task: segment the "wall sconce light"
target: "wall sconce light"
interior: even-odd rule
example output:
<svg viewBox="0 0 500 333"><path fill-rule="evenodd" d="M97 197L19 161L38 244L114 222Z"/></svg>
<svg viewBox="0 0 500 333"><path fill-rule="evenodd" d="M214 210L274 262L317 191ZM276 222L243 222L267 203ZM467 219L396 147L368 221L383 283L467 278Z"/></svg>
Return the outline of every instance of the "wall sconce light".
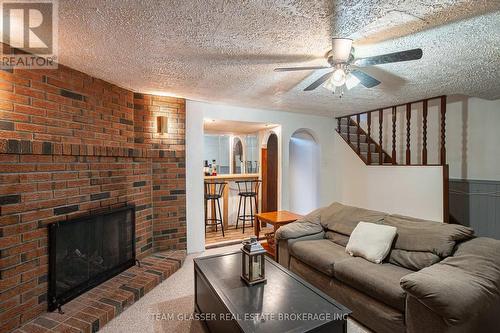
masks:
<svg viewBox="0 0 500 333"><path fill-rule="evenodd" d="M164 134L168 133L168 117L166 116L157 116L157 133L160 134Z"/></svg>

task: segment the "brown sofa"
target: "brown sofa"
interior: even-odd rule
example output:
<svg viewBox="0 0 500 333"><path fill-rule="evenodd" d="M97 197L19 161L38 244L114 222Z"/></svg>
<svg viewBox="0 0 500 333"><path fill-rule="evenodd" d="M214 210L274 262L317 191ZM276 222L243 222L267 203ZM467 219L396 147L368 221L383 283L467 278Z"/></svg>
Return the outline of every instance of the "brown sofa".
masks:
<svg viewBox="0 0 500 333"><path fill-rule="evenodd" d="M353 318L376 332L423 332L427 333L442 332L495 332L500 330L500 241L487 238L474 238L472 229L458 225L446 224L379 212L334 203L329 206L315 211L294 223L289 224L279 229L276 234L278 262L322 290L353 311ZM345 251L349 236L359 221L391 225L397 227L397 234L390 253L382 264L375 264L358 257L351 257Z"/></svg>

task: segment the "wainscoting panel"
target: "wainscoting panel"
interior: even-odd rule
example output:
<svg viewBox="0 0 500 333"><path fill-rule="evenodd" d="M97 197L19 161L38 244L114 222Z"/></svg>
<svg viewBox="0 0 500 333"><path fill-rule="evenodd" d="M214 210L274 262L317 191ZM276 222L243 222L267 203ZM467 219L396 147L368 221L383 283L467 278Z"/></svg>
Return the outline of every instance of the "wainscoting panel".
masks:
<svg viewBox="0 0 500 333"><path fill-rule="evenodd" d="M450 222L470 226L475 230L476 235L490 237L500 239L500 181L466 180L454 179L450 179Z"/></svg>

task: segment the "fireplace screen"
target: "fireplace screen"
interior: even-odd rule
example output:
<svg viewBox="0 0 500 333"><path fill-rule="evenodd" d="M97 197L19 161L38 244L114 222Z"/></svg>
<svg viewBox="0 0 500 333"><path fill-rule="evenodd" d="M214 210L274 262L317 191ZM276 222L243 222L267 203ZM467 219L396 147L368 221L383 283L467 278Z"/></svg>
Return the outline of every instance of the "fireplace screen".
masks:
<svg viewBox="0 0 500 333"><path fill-rule="evenodd" d="M49 225L49 284L48 303L50 312L91 288L120 273L135 264L135 211L133 207L128 206L88 217L54 223Z"/></svg>

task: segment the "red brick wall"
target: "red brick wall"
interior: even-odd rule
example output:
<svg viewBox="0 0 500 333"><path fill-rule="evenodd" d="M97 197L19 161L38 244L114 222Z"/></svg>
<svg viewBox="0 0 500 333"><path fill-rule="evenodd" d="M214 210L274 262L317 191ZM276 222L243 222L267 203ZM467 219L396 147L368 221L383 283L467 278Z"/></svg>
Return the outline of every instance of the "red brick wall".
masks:
<svg viewBox="0 0 500 333"><path fill-rule="evenodd" d="M129 203L136 205L136 229L137 253L140 258L156 250L172 248L181 249L186 248L184 143L185 103L183 99L137 94L61 65L58 70L0 70L0 331L9 331L46 310L48 257L47 224L87 214L95 210ZM169 115L169 133L160 135L156 133L155 115Z"/></svg>
<svg viewBox="0 0 500 333"><path fill-rule="evenodd" d="M175 248L180 249L186 249L185 200L185 102L180 102L177 98L135 94L134 101L135 115L134 119L135 131L135 142L138 147L153 147L150 150L152 158L153 206L153 214L155 223L153 225L153 245L155 251ZM159 115L168 117L168 134L156 134L156 119Z"/></svg>

